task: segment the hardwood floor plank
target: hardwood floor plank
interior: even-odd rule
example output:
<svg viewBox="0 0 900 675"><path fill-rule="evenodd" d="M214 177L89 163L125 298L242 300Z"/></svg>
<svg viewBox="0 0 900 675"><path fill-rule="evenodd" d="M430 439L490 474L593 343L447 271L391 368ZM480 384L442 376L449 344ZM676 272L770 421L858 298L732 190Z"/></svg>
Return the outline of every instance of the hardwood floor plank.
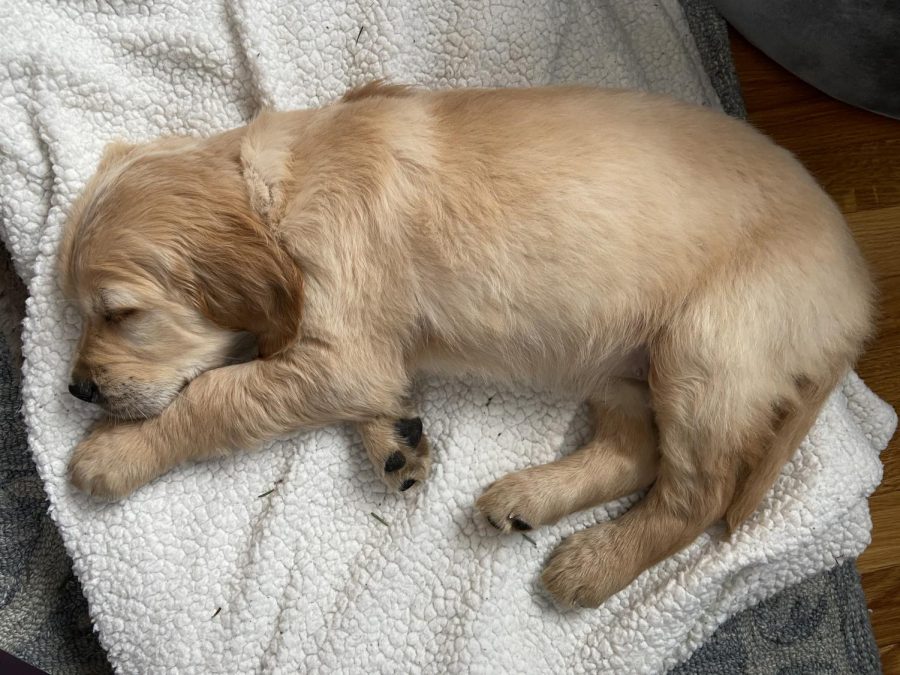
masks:
<svg viewBox="0 0 900 675"><path fill-rule="evenodd" d="M863 580L870 609L872 623L878 645L882 647L900 643L900 597L894 592L900 582L900 566L894 566L876 571L863 574Z"/></svg>
<svg viewBox="0 0 900 675"><path fill-rule="evenodd" d="M900 274L900 261L895 257L900 249L900 206L894 206L879 209L860 211L845 214L854 236L871 267L876 280L884 281L881 291L896 291ZM890 317L900 324L900 317ZM897 154L900 156L900 147ZM900 185L900 176L897 183Z"/></svg>
<svg viewBox="0 0 900 675"><path fill-rule="evenodd" d="M900 512L900 491L893 490L874 493L869 501L873 527L872 543L859 559L858 566L861 572L869 572L900 565ZM896 588L900 590L900 582Z"/></svg>
<svg viewBox="0 0 900 675"><path fill-rule="evenodd" d="M900 644L895 644L880 648L880 653L882 661L882 667L885 675L896 675L900 674Z"/></svg>

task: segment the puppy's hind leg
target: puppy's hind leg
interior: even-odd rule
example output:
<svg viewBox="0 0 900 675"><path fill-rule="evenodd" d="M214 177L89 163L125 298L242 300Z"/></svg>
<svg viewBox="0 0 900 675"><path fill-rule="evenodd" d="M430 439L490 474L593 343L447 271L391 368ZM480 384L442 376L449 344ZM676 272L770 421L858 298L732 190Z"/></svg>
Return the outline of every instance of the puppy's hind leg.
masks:
<svg viewBox="0 0 900 675"><path fill-rule="evenodd" d="M811 425L834 379L828 376L814 376L820 387L797 386L808 378L796 376L795 365L768 341L745 336L755 324L748 322L703 321L688 313L685 320L657 340L651 358L650 391L659 434L660 462L658 478L645 498L620 518L573 534L557 547L541 577L549 592L565 605L596 606L632 582L643 571L694 541L707 527L724 517L736 500L737 508L730 520L733 526L752 511Z"/></svg>
<svg viewBox="0 0 900 675"><path fill-rule="evenodd" d="M681 372L657 359L651 370L652 396L658 429L661 456L658 478L646 497L624 515L609 523L600 524L570 535L555 550L542 575L543 584L557 600L568 606L595 607L633 581L642 571L688 544L713 522L722 517L733 493L736 475L729 460L735 449L735 440L727 431L731 420L724 402L728 397L708 374L686 369Z"/></svg>
<svg viewBox="0 0 900 675"><path fill-rule="evenodd" d="M554 522L566 515L598 505L647 487L656 478L658 452L647 383L633 379L616 378L607 382L603 391L591 402L595 428L593 439L573 453L554 462L509 474L489 486L477 502L477 507L493 526L504 531L525 530Z"/></svg>

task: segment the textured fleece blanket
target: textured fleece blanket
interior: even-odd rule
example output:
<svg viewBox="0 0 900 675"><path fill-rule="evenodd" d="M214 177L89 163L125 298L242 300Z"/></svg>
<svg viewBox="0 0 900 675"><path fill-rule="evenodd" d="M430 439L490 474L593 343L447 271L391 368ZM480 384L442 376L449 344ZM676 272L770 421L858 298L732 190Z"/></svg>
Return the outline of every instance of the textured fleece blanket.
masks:
<svg viewBox="0 0 900 675"><path fill-rule="evenodd" d="M465 381L425 380L418 393L435 454L434 473L424 488L406 496L385 493L349 427L299 434L261 450L176 470L119 504L98 504L73 491L64 478L67 457L94 413L66 394L66 379L79 321L56 287L53 259L66 209L93 169L105 141L118 137L139 140L170 132L206 133L243 123L263 104L284 108L323 103L366 77L383 76L430 86L538 84L575 81L649 88L715 106L676 2L487 0L231 2L57 3L3 1L0 8L0 231L31 294L25 329L24 409L32 452L109 658L120 672L506 672L661 671L688 656L727 616L814 572L859 553L868 541L869 521L865 500L881 476L877 455L893 431L896 417L854 376L848 377L758 513L728 542L713 532L650 571L596 611L559 613L535 582L545 557L562 535L623 512L629 499L567 519L526 538L496 536L473 515L473 500L487 482L530 463L547 461L575 446L586 430L577 402Z"/></svg>

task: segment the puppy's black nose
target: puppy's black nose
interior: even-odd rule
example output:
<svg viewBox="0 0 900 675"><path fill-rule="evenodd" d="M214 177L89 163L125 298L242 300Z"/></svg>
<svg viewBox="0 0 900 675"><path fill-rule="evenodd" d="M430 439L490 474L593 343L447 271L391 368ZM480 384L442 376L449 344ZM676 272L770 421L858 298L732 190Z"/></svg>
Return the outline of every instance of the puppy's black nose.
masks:
<svg viewBox="0 0 900 675"><path fill-rule="evenodd" d="M80 400L91 403L96 402L99 397L99 392L95 383L90 380L73 380L69 385L68 389L71 394Z"/></svg>

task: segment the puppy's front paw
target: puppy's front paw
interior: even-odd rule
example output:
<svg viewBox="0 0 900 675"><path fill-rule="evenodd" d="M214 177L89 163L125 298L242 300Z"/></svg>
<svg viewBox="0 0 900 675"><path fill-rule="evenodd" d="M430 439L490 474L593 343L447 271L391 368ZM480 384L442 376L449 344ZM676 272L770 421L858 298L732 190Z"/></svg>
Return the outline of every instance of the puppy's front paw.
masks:
<svg viewBox="0 0 900 675"><path fill-rule="evenodd" d="M360 429L367 452L377 472L391 489L404 492L427 478L430 468L430 446L424 433L421 417L393 419L382 418L360 425Z"/></svg>
<svg viewBox="0 0 900 675"><path fill-rule="evenodd" d="M541 576L542 583L557 602L566 607L594 608L629 584L634 578L626 561L618 559L611 541L609 525L600 525L573 534L561 542L554 551Z"/></svg>
<svg viewBox="0 0 900 675"><path fill-rule="evenodd" d="M95 428L86 439L77 446L69 463L68 472L71 482L81 490L93 496L114 500L124 497L151 480L161 473L158 455L150 445L141 423L127 423L117 425L103 424Z"/></svg>

